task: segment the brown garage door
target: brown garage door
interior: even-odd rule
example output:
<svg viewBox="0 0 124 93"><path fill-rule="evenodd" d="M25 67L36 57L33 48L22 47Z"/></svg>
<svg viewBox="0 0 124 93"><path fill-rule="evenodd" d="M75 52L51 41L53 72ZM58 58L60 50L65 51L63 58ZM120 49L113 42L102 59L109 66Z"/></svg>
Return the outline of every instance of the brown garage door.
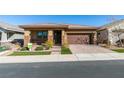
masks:
<svg viewBox="0 0 124 93"><path fill-rule="evenodd" d="M68 41L68 43L71 44L89 44L90 40L89 35L83 34L69 34L67 35Z"/></svg>

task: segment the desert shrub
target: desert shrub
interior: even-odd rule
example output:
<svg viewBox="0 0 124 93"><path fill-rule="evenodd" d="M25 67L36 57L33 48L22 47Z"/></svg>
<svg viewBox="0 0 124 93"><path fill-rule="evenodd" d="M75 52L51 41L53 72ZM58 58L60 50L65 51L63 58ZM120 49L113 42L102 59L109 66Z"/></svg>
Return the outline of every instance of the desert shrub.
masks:
<svg viewBox="0 0 124 93"><path fill-rule="evenodd" d="M53 45L53 42L54 41L50 40L45 43L50 49Z"/></svg>
<svg viewBox="0 0 124 93"><path fill-rule="evenodd" d="M39 47L35 47L37 48L34 50L39 51L43 50L43 46L37 46Z"/></svg>
<svg viewBox="0 0 124 93"><path fill-rule="evenodd" d="M44 47L45 50L49 50L51 48L47 45L45 46Z"/></svg>
<svg viewBox="0 0 124 93"><path fill-rule="evenodd" d="M45 43L43 44L42 45L45 51L46 50L50 49L50 47L48 46L49 45Z"/></svg>
<svg viewBox="0 0 124 93"><path fill-rule="evenodd" d="M23 47L19 50L22 51L28 51L30 49L27 47Z"/></svg>

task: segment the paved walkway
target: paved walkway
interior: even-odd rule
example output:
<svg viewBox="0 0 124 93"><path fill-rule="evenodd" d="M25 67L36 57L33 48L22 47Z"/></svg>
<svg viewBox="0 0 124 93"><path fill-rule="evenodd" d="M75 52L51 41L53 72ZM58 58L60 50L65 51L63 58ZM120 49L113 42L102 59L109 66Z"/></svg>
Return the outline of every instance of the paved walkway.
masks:
<svg viewBox="0 0 124 93"><path fill-rule="evenodd" d="M69 62L76 61L74 62L81 61L88 61L103 60L124 60L124 53L99 53L95 54L97 53L94 53L90 54L80 54L64 55L49 55L33 56L0 56L0 63L25 63L40 62Z"/></svg>
<svg viewBox="0 0 124 93"><path fill-rule="evenodd" d="M69 46L73 54L87 53L114 53L114 52L108 49L95 45L86 45L76 44L73 44L69 45Z"/></svg>
<svg viewBox="0 0 124 93"><path fill-rule="evenodd" d="M52 50L51 55L56 55L59 54L57 55L61 54L61 46L53 46L51 50L51 52Z"/></svg>

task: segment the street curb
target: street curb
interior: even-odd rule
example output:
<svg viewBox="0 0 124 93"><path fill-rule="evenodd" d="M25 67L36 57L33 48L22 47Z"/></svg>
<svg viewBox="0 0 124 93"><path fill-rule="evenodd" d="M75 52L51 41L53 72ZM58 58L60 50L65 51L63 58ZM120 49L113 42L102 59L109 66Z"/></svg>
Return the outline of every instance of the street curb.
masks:
<svg viewBox="0 0 124 93"><path fill-rule="evenodd" d="M36 56L1 56L0 59L0 63L30 63L45 62L59 62L57 63L62 62L77 62L92 61L97 61L112 60L124 60L124 53L122 54L116 53L112 54L114 53L110 53L106 54L102 53L103 54L79 54L63 55L46 55L38 56L40 55Z"/></svg>

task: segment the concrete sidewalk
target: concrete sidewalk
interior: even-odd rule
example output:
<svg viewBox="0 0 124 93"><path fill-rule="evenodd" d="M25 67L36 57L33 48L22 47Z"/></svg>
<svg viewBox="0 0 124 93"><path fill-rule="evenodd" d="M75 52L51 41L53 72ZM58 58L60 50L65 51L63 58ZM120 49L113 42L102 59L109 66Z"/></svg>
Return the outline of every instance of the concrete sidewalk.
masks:
<svg viewBox="0 0 124 93"><path fill-rule="evenodd" d="M12 53L14 51L10 50L6 50L1 52L0 51L0 56L6 56Z"/></svg>
<svg viewBox="0 0 124 93"><path fill-rule="evenodd" d="M64 55L49 55L33 56L1 56L0 59L0 63L25 63L40 62L69 62L76 61L74 62L83 61L88 61L103 60L124 60L124 53L96 53L98 54L94 53L90 53L92 54L80 54Z"/></svg>

